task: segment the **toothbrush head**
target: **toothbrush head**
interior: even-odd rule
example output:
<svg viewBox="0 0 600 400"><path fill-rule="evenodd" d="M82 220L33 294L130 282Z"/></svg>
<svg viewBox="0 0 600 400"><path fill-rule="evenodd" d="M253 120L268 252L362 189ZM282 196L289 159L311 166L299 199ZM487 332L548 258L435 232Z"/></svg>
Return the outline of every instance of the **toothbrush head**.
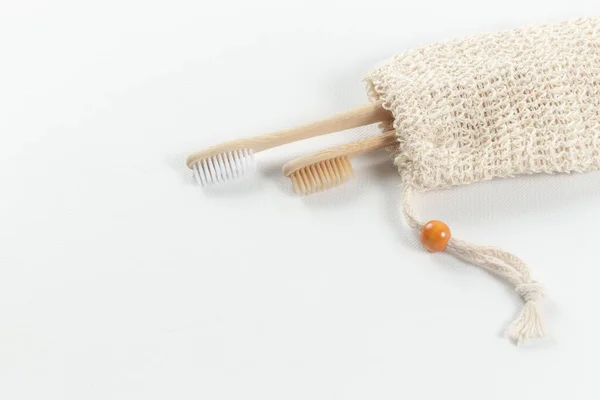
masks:
<svg viewBox="0 0 600 400"><path fill-rule="evenodd" d="M193 170L196 181L202 186L206 186L217 183L225 182L239 178L246 173L256 169L256 162L252 149L237 149L227 152L218 154L194 161L191 166Z"/></svg>
<svg viewBox="0 0 600 400"><path fill-rule="evenodd" d="M291 178L294 189L296 193L306 195L319 191L323 191L337 185L341 184L349 179L353 176L353 169L348 156L341 156L321 161L300 168L287 175Z"/></svg>

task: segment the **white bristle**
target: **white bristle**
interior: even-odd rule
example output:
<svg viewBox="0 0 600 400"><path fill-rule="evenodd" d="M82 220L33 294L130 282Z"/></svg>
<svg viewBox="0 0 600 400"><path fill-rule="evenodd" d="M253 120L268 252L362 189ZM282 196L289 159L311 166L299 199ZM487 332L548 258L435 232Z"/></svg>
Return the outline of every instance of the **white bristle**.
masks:
<svg viewBox="0 0 600 400"><path fill-rule="evenodd" d="M248 149L239 149L226 153L222 153L196 162L193 166L194 176L199 185L205 186L216 183L232 180L240 177L245 173L255 169L255 160L252 150Z"/></svg>

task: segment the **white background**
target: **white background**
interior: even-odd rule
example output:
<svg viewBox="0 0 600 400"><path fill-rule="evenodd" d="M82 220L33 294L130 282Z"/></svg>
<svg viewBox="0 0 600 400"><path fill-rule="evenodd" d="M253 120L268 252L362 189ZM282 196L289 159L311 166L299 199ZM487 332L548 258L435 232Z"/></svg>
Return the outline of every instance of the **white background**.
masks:
<svg viewBox="0 0 600 400"><path fill-rule="evenodd" d="M542 306L551 336L547 341L519 349L503 338L503 331L523 304L509 287L485 272L446 255L426 253L400 216L400 179L384 153L355 161L356 178L346 186L304 199L295 196L279 168L291 158L325 146L376 133L374 126L316 139L259 154L259 175L244 182L206 192L195 185L183 162L186 153L226 140L285 128L366 103L363 77L375 64L400 51L435 41L479 33L600 13L597 0L581 1L306 1L6 1L0 2L0 399L40 399L538 399L597 398L600 317L598 312L600 173L507 179L427 194L414 200L422 218L446 220L457 237L502 247L527 260L536 279L548 286L548 297Z"/></svg>

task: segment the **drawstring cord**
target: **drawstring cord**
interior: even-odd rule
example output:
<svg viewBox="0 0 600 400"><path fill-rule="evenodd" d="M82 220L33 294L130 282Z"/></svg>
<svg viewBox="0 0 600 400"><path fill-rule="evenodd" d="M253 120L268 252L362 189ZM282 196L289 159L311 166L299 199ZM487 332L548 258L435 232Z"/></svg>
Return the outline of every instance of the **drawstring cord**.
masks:
<svg viewBox="0 0 600 400"><path fill-rule="evenodd" d="M462 240L451 237L447 243L446 251L471 264L478 265L503 278L515 286L515 291L523 300L525 304L519 316L512 322L507 331L507 336L518 344L531 339L541 338L545 335L544 326L538 303L544 297L545 291L542 285L531 279L529 267L519 258L501 249L495 247L478 245ZM403 212L408 225L417 231L421 231L425 225L418 220L410 201L413 189L405 185L403 192Z"/></svg>

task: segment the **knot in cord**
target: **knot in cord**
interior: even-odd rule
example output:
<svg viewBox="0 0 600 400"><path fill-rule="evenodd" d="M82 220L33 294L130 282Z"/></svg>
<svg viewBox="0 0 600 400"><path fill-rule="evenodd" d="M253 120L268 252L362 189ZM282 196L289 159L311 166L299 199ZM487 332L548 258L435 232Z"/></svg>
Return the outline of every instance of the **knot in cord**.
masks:
<svg viewBox="0 0 600 400"><path fill-rule="evenodd" d="M515 290L518 295L526 302L536 302L542 298L543 298L545 294L545 290L543 286L537 282L533 281L526 283L517 285Z"/></svg>
<svg viewBox="0 0 600 400"><path fill-rule="evenodd" d="M519 315L510 326L507 332L508 337L517 343L532 339L543 337L545 333L541 314L537 303L545 294L544 286L530 279L530 271L527 265L517 257L501 249L488 246L480 246L455 238L451 238L446 249L456 256L470 263L478 265L516 285L515 290L523 300L525 304ZM411 205L410 199L413 188L406 184L403 193L403 209L406 221L414 229L420 231L424 226L417 217Z"/></svg>

